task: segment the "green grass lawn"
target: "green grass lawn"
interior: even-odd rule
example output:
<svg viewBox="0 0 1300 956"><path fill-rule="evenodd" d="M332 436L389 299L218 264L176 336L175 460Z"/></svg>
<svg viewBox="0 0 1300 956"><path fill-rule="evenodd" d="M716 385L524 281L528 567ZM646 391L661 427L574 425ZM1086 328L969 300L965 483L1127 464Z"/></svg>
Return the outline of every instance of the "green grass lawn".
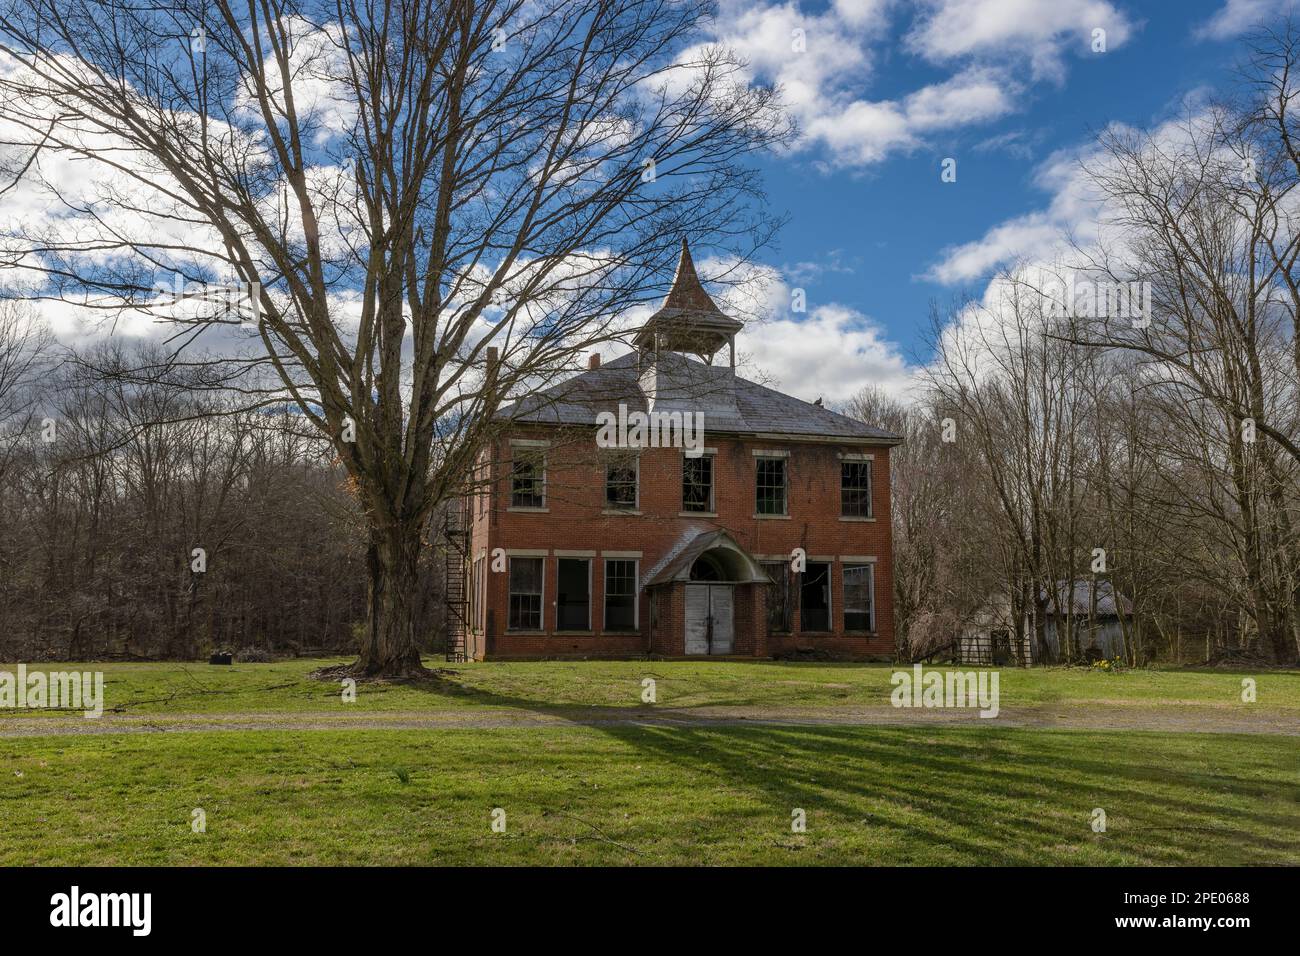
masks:
<svg viewBox="0 0 1300 956"><path fill-rule="evenodd" d="M660 708L749 707L829 709L888 705L892 665L755 662L622 662L570 661L447 665L431 659L427 664L444 669L443 680L423 685L362 684L350 712L477 708L555 711L593 706L639 708L643 677L655 678ZM52 670L71 668L105 671L106 707L128 714L145 715L176 713L232 714L327 711L340 704L340 685L312 680L307 674L330 661L297 660L268 664L237 664L229 667L174 663L41 665ZM1078 668L999 669L1002 708L1048 704L1163 707L1192 706L1247 713L1266 711L1294 716L1300 714L1300 671L1233 672L1144 669L1109 675ZM1258 700L1253 705L1241 702L1242 677L1257 680ZM0 710L0 718L47 716L55 712Z"/></svg>
<svg viewBox="0 0 1300 956"><path fill-rule="evenodd" d="M819 727L653 728L624 726L460 731L265 731L0 739L0 864L1300 864L1300 764L1295 737L950 728ZM790 831L795 807L807 812L807 833ZM207 812L207 832L191 832L193 809ZM506 810L506 832L491 832L491 811ZM1092 831L1093 808L1107 813L1106 833Z"/></svg>
<svg viewBox="0 0 1300 956"><path fill-rule="evenodd" d="M641 709L642 678L656 678L659 709L747 708L763 713L833 712L888 705L891 666L756 662L557 662L445 665L440 680L415 684L361 684L357 701L341 711L340 687L307 676L324 661L292 661L265 665L141 664L48 665L48 669L103 669L110 716L136 717L131 734L98 722L103 733L0 737L0 864L1096 864L1300 864L1300 738L1269 731L1251 734L1036 729L1000 726L654 726L566 724L592 708ZM1145 670L1109 675L1074 669L1001 670L1001 706L1106 714L1115 708L1222 715L1300 716L1300 673ZM473 726L431 729L291 729L294 715L418 712L497 713L549 712L561 722L543 726ZM276 714L287 727L157 734L172 714L223 717ZM51 712L0 710L0 721L38 727ZM1258 703L1240 702L1242 676L1258 680ZM190 831L195 807L207 814L207 833ZM490 813L505 809L506 832L492 833ZM791 832L791 812L807 813L807 832ZM1107 813L1106 832L1092 831L1094 807Z"/></svg>

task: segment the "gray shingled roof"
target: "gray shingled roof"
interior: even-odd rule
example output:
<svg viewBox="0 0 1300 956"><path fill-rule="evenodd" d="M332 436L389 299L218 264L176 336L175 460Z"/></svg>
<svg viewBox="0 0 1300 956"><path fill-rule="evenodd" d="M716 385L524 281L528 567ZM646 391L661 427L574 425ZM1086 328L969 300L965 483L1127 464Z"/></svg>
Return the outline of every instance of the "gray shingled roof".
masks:
<svg viewBox="0 0 1300 956"><path fill-rule="evenodd" d="M1069 593L1071 589L1070 582L1064 580L1057 583L1058 605L1063 617L1067 610L1067 604L1072 598L1074 616L1085 616L1091 613L1091 580L1075 580L1073 587L1073 595ZM1097 592L1097 616L1102 617L1116 617L1116 593L1111 582L1103 579L1096 582ZM1132 604L1121 592L1118 596L1119 604L1123 611L1125 617L1132 616ZM1047 607L1047 616L1053 616L1055 610L1049 596Z"/></svg>
<svg viewBox="0 0 1300 956"><path fill-rule="evenodd" d="M671 399L671 408L689 405L703 411L705 432L733 434L784 434L813 437L850 439L895 444L902 440L900 436L738 377L728 368L712 367L677 352L660 353L660 394ZM602 411L615 411L621 402L630 410L647 411L646 397L640 386L639 353L633 352L522 400L502 407L495 417L525 423L596 426L596 415Z"/></svg>

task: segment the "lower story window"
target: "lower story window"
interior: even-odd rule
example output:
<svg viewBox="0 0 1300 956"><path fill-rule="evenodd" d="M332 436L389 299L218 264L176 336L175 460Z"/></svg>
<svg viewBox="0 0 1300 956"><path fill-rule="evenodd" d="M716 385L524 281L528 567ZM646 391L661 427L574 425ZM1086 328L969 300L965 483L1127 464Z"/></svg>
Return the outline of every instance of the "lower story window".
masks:
<svg viewBox="0 0 1300 956"><path fill-rule="evenodd" d="M774 583L768 587L768 627L770 632L787 632L791 630L789 597L789 567L787 563L783 562L764 562L761 566Z"/></svg>
<svg viewBox="0 0 1300 956"><path fill-rule="evenodd" d="M633 560L619 559L607 559L605 563L605 604L604 629L611 631L636 629L637 562Z"/></svg>
<svg viewBox="0 0 1300 956"><path fill-rule="evenodd" d="M800 599L801 630L805 632L825 632L830 630L831 611L830 564L822 562L808 562L801 582Z"/></svg>
<svg viewBox="0 0 1300 956"><path fill-rule="evenodd" d="M873 568L870 564L869 565L847 566L843 569L844 611L844 627L846 632L869 632L874 630L873 609L874 586L873 577Z"/></svg>
<svg viewBox="0 0 1300 956"><path fill-rule="evenodd" d="M558 630L589 630L591 626L590 617L590 561L586 559L570 559L562 558L557 560L557 595L556 599L557 615L556 626Z"/></svg>
<svg viewBox="0 0 1300 956"><path fill-rule="evenodd" d="M519 630L542 630L543 559L539 557L511 557L509 561L509 591L508 628Z"/></svg>
<svg viewBox="0 0 1300 956"><path fill-rule="evenodd" d="M472 564L470 587L470 625L473 630L483 631L482 619L483 603L483 566L485 561L484 557L475 558Z"/></svg>

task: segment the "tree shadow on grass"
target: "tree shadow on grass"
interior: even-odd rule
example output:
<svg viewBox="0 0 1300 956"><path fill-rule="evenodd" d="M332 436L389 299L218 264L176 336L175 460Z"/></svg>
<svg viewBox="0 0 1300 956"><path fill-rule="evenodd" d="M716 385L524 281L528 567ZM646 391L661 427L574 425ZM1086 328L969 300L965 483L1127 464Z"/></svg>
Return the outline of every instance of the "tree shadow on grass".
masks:
<svg viewBox="0 0 1300 956"><path fill-rule="evenodd" d="M831 827L874 827L891 851L888 859L836 860L865 863L939 862L1002 865L1078 862L1097 864L1300 864L1300 759L1290 738L1259 735L1243 738L1224 735L935 726L675 726L654 722L655 706L619 709L620 723L584 722L581 708L542 707L534 700L457 684L452 693L463 701L545 714L610 738L634 756L645 755L677 769L703 802L737 790L772 810L749 825L772 828L773 837L789 834L790 811L797 806ZM1106 812L1106 832L1093 832L1094 808ZM633 788L641 785L618 777L611 786ZM430 694L447 694L447 687L428 687Z"/></svg>

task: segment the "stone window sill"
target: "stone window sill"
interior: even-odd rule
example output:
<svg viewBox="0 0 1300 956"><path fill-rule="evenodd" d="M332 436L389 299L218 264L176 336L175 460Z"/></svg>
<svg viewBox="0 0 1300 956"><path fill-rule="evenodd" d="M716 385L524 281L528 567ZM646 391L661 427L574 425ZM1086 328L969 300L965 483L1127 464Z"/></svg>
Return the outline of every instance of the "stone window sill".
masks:
<svg viewBox="0 0 1300 956"><path fill-rule="evenodd" d="M843 522L875 522L876 518L873 516L840 516L839 520Z"/></svg>
<svg viewBox="0 0 1300 956"><path fill-rule="evenodd" d="M643 513L639 510L607 508L602 510L601 514L605 516L641 516Z"/></svg>
<svg viewBox="0 0 1300 956"><path fill-rule="evenodd" d="M802 638L829 638L838 636L845 637L876 637L880 635L875 631L845 631L840 634L832 631L800 631L798 637ZM794 636L789 632L785 632L784 636Z"/></svg>
<svg viewBox="0 0 1300 956"><path fill-rule="evenodd" d="M717 517L718 513L715 511L709 511L705 512L699 511L682 511L678 512L678 517L697 518L706 518Z"/></svg>
<svg viewBox="0 0 1300 956"><path fill-rule="evenodd" d="M759 520L791 520L791 515L787 514L759 514L755 513L752 518Z"/></svg>
<svg viewBox="0 0 1300 956"><path fill-rule="evenodd" d="M550 509L546 507L510 506L506 510L511 513L549 513Z"/></svg>

